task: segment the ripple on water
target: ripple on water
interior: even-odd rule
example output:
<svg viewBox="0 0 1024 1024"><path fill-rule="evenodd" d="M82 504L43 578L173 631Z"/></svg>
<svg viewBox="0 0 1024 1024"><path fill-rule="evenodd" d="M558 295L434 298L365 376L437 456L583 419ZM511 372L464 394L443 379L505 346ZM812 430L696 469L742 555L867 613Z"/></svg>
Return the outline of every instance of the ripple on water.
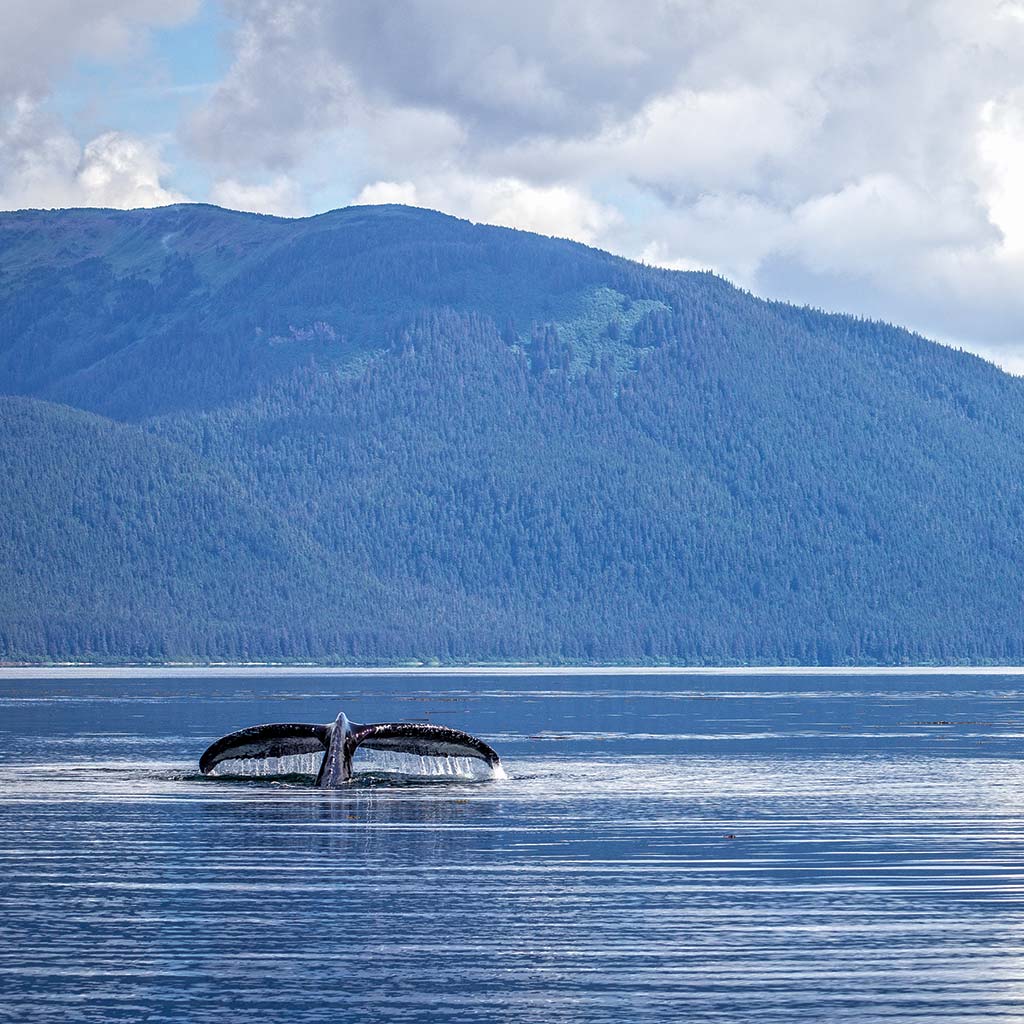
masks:
<svg viewBox="0 0 1024 1024"><path fill-rule="evenodd" d="M311 787L311 764L284 778L212 779L198 775L194 761L211 738L254 720L330 721L340 703L371 718L402 717L409 696L388 679L360 679L343 698L301 680L159 680L159 696L133 680L85 682L81 701L46 700L45 683L0 683L0 989L11 1020L135 1021L302 1020L793 1021L1019 1020L1024 993L1024 819L1018 694L1005 679L957 680L953 695L936 690L936 681L853 679L786 680L751 695L751 678L652 681L572 679L571 685L524 680L522 702L511 684L476 695L464 676L433 688L430 715L481 734L502 752L509 778L499 783L461 776L395 779L393 768L368 762L362 782L329 793ZM726 699L699 700L712 688Z"/></svg>

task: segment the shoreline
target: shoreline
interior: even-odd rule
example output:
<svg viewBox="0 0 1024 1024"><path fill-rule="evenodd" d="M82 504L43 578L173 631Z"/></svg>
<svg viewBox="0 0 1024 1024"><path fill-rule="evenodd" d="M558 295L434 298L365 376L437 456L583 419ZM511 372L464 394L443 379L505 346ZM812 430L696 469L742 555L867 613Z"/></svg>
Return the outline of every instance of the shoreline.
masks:
<svg viewBox="0 0 1024 1024"><path fill-rule="evenodd" d="M0 679L67 678L71 679L281 676L349 676L416 676L433 677L456 676L650 676L936 676L945 675L978 676L1024 676L1024 665L1012 666L981 665L921 666L539 666L512 665L444 666L404 665L360 667L355 666L289 665L255 663L199 665L170 663L165 665L119 665L105 666L76 664L0 666Z"/></svg>

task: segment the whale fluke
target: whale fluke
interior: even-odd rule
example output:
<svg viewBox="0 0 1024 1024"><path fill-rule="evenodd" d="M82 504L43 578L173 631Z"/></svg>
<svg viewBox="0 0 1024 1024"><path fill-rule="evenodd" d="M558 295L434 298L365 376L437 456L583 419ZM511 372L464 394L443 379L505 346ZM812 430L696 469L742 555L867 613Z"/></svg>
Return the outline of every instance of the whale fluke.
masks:
<svg viewBox="0 0 1024 1024"><path fill-rule="evenodd" d="M224 736L209 746L200 759L200 770L206 775L223 761L232 760L273 758L326 751L329 747L333 726L298 723L282 723L259 725L243 729Z"/></svg>
<svg viewBox="0 0 1024 1024"><path fill-rule="evenodd" d="M290 723L260 725L236 731L215 741L200 758L200 770L206 775L225 760L274 758L325 751L315 785L324 788L331 788L352 778L352 755L359 746L375 750L431 757L455 757L480 759L493 769L500 767L500 757L488 744L470 734L446 726L417 723L382 723L363 725L350 722L342 712L333 723L325 725Z"/></svg>

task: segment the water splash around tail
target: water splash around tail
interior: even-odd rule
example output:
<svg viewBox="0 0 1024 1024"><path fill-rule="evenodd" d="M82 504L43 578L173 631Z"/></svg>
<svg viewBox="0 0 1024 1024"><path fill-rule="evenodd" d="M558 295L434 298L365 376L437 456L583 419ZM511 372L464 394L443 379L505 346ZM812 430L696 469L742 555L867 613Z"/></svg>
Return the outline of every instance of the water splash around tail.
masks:
<svg viewBox="0 0 1024 1024"><path fill-rule="evenodd" d="M394 775L409 778L447 779L469 781L507 780L507 774L499 764L493 768L478 758L444 756L427 756L363 749L359 749L353 761L354 774ZM281 757L238 759L224 761L210 772L211 777L226 778L270 778L288 776L308 776L316 778L324 755L316 752Z"/></svg>

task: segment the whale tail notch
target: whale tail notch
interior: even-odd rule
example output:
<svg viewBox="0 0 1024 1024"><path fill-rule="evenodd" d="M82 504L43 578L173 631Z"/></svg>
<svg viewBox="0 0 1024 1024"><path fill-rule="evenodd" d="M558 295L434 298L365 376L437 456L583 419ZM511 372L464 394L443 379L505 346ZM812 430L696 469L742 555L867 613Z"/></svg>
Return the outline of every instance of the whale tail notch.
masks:
<svg viewBox="0 0 1024 1024"><path fill-rule="evenodd" d="M441 758L454 757L482 760L493 770L500 768L500 757L488 744L466 732L445 726L420 723L380 723L365 725L351 723L342 712L333 723L326 725L291 723L258 725L229 734L211 744L200 759L200 770L206 775L227 761L260 760L324 752L316 783L320 788L332 788L351 779L353 754L361 746L370 750Z"/></svg>

